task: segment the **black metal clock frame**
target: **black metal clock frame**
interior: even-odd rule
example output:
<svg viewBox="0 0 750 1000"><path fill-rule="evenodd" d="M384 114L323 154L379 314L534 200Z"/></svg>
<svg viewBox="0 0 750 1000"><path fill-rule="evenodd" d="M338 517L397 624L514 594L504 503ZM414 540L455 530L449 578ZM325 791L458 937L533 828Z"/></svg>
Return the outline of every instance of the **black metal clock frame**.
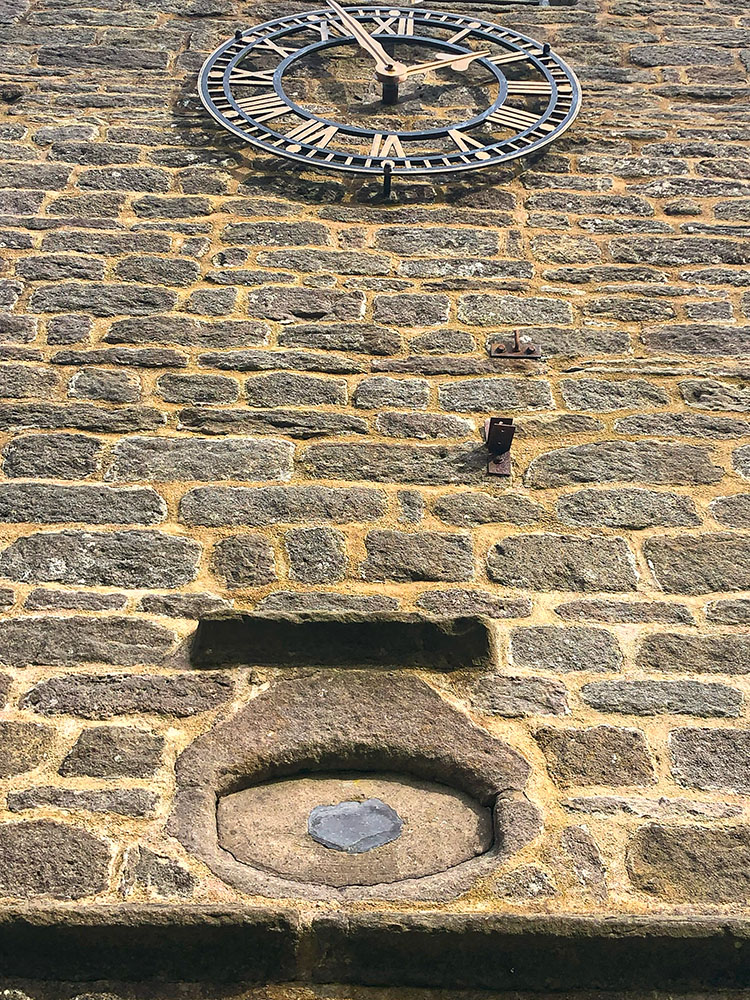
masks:
<svg viewBox="0 0 750 1000"><path fill-rule="evenodd" d="M320 117L291 100L283 89L283 77L296 62L333 46L355 42L354 37L331 36L330 28L337 25L337 15L330 9L285 16L239 32L208 57L200 73L199 90L203 105L224 128L264 151L315 167L380 176L451 173L500 164L537 152L553 142L571 125L580 108L581 90L575 74L550 48L512 30L466 15L431 10L367 5L346 8L363 26L395 21L398 27L409 26L409 33L370 33L381 42L400 42L437 48L448 54L471 55L472 48L432 36L415 34L418 24L447 29L495 45L520 62L533 67L544 81L545 110L537 116L505 104L514 86L490 57L476 58L476 63L492 73L499 89L493 103L473 118L438 128L391 132L361 127ZM281 57L275 69L255 72L265 82L252 84L257 98L239 102L233 91L231 76L256 50L277 52ZM350 152L327 145L338 133L371 141L371 155ZM289 52L283 40L310 29L319 32L321 39ZM410 152L408 147L442 138L449 139L456 147L440 152ZM508 137L488 142L476 140L471 133L482 127L497 132L499 123L505 131L517 129ZM292 113L301 123L286 134L265 123ZM394 155L391 149L400 147L405 155ZM386 151L378 156L377 145Z"/></svg>

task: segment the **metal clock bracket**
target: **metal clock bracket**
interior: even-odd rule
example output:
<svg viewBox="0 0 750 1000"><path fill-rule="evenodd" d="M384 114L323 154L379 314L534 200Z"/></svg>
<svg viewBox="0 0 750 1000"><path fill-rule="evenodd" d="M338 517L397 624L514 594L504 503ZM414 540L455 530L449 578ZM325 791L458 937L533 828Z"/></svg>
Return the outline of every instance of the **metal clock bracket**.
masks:
<svg viewBox="0 0 750 1000"><path fill-rule="evenodd" d="M542 355L541 345L526 340L522 341L520 332L516 331L512 341L495 341L489 344L488 349L490 357L497 358L508 358L541 359Z"/></svg>
<svg viewBox="0 0 750 1000"><path fill-rule="evenodd" d="M511 476L511 463L510 448L515 432L512 418L490 417L485 421L484 428L485 442L490 455L487 467L488 475L501 476Z"/></svg>

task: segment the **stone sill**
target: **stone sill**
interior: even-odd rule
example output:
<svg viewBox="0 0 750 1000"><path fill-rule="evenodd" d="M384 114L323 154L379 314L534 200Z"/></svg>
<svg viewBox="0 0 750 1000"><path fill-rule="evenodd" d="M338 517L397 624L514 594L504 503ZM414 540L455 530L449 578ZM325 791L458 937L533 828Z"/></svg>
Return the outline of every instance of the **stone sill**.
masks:
<svg viewBox="0 0 750 1000"><path fill-rule="evenodd" d="M494 990L688 990L745 988L750 986L750 920L717 917L555 916L377 912L321 915L304 920L294 909L139 905L90 906L85 907L21 907L0 912L0 968L5 978L80 982L84 980L342 983L377 986L462 988Z"/></svg>

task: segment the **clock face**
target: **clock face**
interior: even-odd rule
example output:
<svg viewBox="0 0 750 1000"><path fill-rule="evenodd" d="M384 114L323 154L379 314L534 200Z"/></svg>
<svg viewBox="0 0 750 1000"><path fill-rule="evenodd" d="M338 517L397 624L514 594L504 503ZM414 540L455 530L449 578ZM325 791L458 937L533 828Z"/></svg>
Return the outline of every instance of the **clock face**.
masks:
<svg viewBox="0 0 750 1000"><path fill-rule="evenodd" d="M535 152L555 140L573 121L580 107L580 86L572 70L545 45L503 27L465 15L409 7L361 6L343 8L333 0L326 9L286 16L238 33L209 56L200 73L200 96L206 108L227 130L267 152L318 167L380 175L386 170L398 175L453 172L502 163Z"/></svg>

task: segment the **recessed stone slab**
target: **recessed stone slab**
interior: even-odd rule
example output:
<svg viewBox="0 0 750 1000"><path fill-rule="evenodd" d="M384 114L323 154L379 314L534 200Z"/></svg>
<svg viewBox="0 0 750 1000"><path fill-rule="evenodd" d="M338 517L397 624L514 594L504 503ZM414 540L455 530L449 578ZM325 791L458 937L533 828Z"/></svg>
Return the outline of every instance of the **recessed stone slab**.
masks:
<svg viewBox="0 0 750 1000"><path fill-rule="evenodd" d="M388 883L438 873L486 852L493 845L492 812L465 793L435 782L421 781L405 775L373 772L304 775L261 784L220 798L217 813L220 844L238 860L302 882L339 887Z"/></svg>
<svg viewBox="0 0 750 1000"><path fill-rule="evenodd" d="M493 657L490 630L486 621L478 617L455 617L436 620L413 614L383 613L370 614L344 611L338 613L216 614L199 621L192 652L193 664L204 667L239 665L294 667L356 667L360 666L413 667L443 671L491 665Z"/></svg>
<svg viewBox="0 0 750 1000"><path fill-rule="evenodd" d="M279 680L244 706L234 716L197 739L178 759L175 804L167 831L230 885L255 895L317 899L450 899L462 892L539 834L539 812L522 792L530 772L529 764L513 749L478 726L415 675L383 670L327 670L315 669ZM257 795L259 786L279 788L280 780L334 771L409 775L408 781L435 782L493 812L493 845L479 855L431 874L414 877L414 868L401 864L389 873L381 870L373 885L348 877L341 886L323 885L268 871L268 843L279 843L272 836L265 839L260 863L239 860L237 842L228 850L221 824L222 805L217 828L217 802L238 794ZM390 803L410 827L409 810L392 792L365 789L364 798L378 797ZM300 812L301 836L306 838L309 809L322 802L318 795ZM270 810L254 810L269 823ZM254 836L245 820L243 837ZM334 803L351 797L337 792ZM318 845L328 856L335 853Z"/></svg>

